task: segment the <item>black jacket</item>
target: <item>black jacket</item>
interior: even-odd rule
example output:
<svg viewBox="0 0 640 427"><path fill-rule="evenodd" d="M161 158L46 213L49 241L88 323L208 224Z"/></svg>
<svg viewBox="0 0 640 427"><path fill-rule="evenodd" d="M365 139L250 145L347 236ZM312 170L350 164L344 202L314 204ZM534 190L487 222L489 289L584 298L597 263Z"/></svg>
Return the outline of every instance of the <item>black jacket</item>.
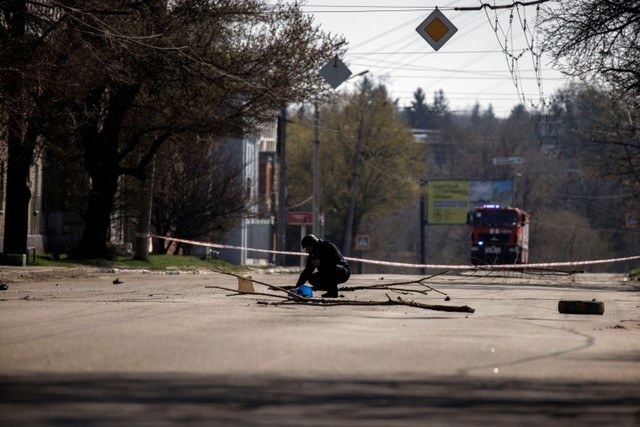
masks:
<svg viewBox="0 0 640 427"><path fill-rule="evenodd" d="M317 259L321 260L318 269L319 272L326 272L335 271L337 265L340 265L351 271L348 263L342 254L334 244L328 241L318 240L314 247L313 251L309 254L305 268L298 279L297 286L304 284L309 278L315 269L312 262Z"/></svg>

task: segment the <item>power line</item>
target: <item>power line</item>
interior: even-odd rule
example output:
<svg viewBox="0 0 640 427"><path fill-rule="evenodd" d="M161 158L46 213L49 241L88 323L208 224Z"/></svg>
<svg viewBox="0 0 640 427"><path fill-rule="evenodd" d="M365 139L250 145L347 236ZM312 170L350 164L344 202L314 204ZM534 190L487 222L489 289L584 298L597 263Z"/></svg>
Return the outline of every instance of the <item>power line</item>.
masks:
<svg viewBox="0 0 640 427"><path fill-rule="evenodd" d="M420 38L410 36L419 20L418 15L426 15L436 9L434 2L423 6L398 5L390 1L371 2L358 5L340 4L336 1L326 4L311 0L309 4L301 4L302 13L310 15L318 15L317 20L335 28L336 33L344 32L348 34L355 28L360 28L348 37L356 41L345 53L345 62L349 65L369 69L386 83L389 92L401 97L403 103L407 103L409 97L403 96L409 91L394 91L392 87L400 85L404 90L415 81L415 88L422 86L426 93L435 88L456 88L462 85L471 86L469 96L449 99L473 102L485 101L492 104L513 101L513 105L494 109L509 111L517 104L523 104L534 108L543 102L541 52L537 52L538 43L533 17L527 16L526 7L538 7L547 0L521 1L479 0L476 7L466 9L459 7L461 0L446 0L436 8L449 13L458 28L464 30L447 43L447 48L436 52L428 51ZM510 83L515 89L513 98L496 94L494 88L505 90L500 82ZM496 55L502 55L508 64L501 70L491 68L496 59ZM498 45L484 38L490 27L498 41ZM564 77L546 78L552 87L555 82L562 82ZM502 22L497 29L492 24L493 17ZM450 66L435 68L426 64L445 64ZM522 59L526 55L532 58L532 63L525 63ZM484 15L478 15L477 11L485 11L488 19L481 19ZM510 20L508 24L503 23L508 15ZM483 69L472 70L480 65ZM523 29L515 32L516 27Z"/></svg>
<svg viewBox="0 0 640 427"><path fill-rule="evenodd" d="M436 52L414 51L387 51L365 52L349 52L350 55L418 55L430 55L439 56L445 54L445 55L472 54L501 54L505 53L501 50L482 50L472 51L466 50L468 51L440 51ZM523 48L522 51L525 52L529 50Z"/></svg>
<svg viewBox="0 0 640 427"><path fill-rule="evenodd" d="M455 7L454 10L457 11L479 11L488 8L493 10L504 9L509 9L516 8L519 6L523 6L537 5L551 0L536 0L534 1L526 2L516 1L510 4L500 5L494 5L487 3L483 3L479 6L475 7Z"/></svg>

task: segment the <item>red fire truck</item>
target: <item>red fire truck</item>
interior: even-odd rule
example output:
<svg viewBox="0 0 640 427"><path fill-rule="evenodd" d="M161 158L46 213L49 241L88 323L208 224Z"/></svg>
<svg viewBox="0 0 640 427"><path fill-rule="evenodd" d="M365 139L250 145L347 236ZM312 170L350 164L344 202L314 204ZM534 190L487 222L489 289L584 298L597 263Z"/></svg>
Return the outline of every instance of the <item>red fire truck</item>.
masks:
<svg viewBox="0 0 640 427"><path fill-rule="evenodd" d="M521 209L496 205L484 205L475 208L469 213L468 222L471 227L471 261L472 265L495 264L521 264L528 263L529 227L529 215Z"/></svg>

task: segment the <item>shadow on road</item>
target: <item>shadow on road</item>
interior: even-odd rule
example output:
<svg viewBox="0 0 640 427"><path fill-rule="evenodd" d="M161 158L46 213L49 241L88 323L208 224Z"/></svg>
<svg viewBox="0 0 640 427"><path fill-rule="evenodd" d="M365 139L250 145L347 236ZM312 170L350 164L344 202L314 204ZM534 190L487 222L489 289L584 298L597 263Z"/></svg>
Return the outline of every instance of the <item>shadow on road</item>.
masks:
<svg viewBox="0 0 640 427"><path fill-rule="evenodd" d="M429 380L321 380L294 378L170 375L153 375L139 376L86 374L54 375L0 376L0 425L81 426L168 425L314 426L319 425L379 426L470 425L500 426L553 425L640 426L640 385L628 383L557 382L520 380L440 378Z"/></svg>

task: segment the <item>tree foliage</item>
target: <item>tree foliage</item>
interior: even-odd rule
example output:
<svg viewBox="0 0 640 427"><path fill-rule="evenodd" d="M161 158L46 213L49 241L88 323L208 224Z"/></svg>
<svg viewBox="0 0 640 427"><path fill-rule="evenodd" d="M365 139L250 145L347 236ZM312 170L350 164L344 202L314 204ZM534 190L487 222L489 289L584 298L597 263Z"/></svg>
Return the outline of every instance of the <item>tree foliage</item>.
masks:
<svg viewBox="0 0 640 427"><path fill-rule="evenodd" d="M244 164L236 159L229 146L216 141L209 140L196 143L189 141L172 141L161 148L154 161L155 175L153 186L153 196L151 224L159 236L177 236L182 239L205 241L215 241L222 238L226 232L230 230L252 202L243 179ZM161 245L159 251L165 253L167 246Z"/></svg>
<svg viewBox="0 0 640 427"><path fill-rule="evenodd" d="M451 115L449 108L448 101L442 89L434 92L433 102L430 104L425 101L426 97L422 89L418 88L414 93L414 99L409 107L405 108L404 113L407 121L411 127L418 129L443 129L450 125L451 119Z"/></svg>
<svg viewBox="0 0 640 427"><path fill-rule="evenodd" d="M356 92L342 95L333 103L321 108L320 147L321 210L325 213L326 227L325 235L334 241L343 245L350 195L350 186L354 177L354 158L360 137L359 163L352 236L367 231L367 227L375 218L386 215L417 198L419 182L423 166L419 160L418 149L411 132L396 111L396 105L390 101L386 89L383 85L376 86L366 79ZM289 184L289 205L295 205L310 198L312 186L312 121L307 115L301 115L289 126L288 145L288 169L290 176L295 177Z"/></svg>
<svg viewBox="0 0 640 427"><path fill-rule="evenodd" d="M45 132L45 125L56 123L62 140L80 145L84 151L84 166L91 184L82 239L75 256L85 258L108 257L108 229L119 177L126 174L144 180L146 167L163 144L175 138L196 140L198 136L219 137L243 135L274 115L285 103L304 100L309 92L319 93L321 81L316 71L333 51L336 39L318 29L296 4L267 5L257 0L205 0L153 1L121 0L105 3L95 0L65 1L55 2L12 1L0 3L3 12L1 24L3 70L7 72L2 89L2 118L8 129L9 164L22 166L18 173L9 172L9 181L19 183L7 191L7 221L14 227L25 218L29 195L24 183L36 141L48 141L52 132ZM26 228L18 227L17 241L26 242Z"/></svg>
<svg viewBox="0 0 640 427"><path fill-rule="evenodd" d="M593 182L599 178L615 182L620 193L627 192L629 196L625 202L628 210L637 210L637 204L640 199L640 132L638 131L640 122L640 111L630 108L628 104L618 102L610 97L607 93L594 87L582 84L574 84L558 92L554 98L551 110L551 116L561 136L562 155L573 159L572 168L581 170L585 179Z"/></svg>
<svg viewBox="0 0 640 427"><path fill-rule="evenodd" d="M57 64L61 55L59 49L48 46L51 35L51 28L59 18L44 4L16 0L0 2L0 133L6 145L7 165L6 200L4 238L4 251L11 253L25 253L27 248L28 208L31 192L27 183L32 160L36 151L41 144L41 135L52 132L57 120L54 104L60 92L56 86L49 83L56 80ZM40 16L36 19L31 19L35 8Z"/></svg>
<svg viewBox="0 0 640 427"><path fill-rule="evenodd" d="M571 159L569 166L573 180L565 180L568 188L577 193L582 215L587 215L591 227L601 227L616 213L621 223L622 212L637 212L640 198L639 182L640 172L640 135L638 128L640 117L640 3L616 0L597 1L591 0L571 0L546 7L543 28L545 36L544 48L552 54L557 64L567 74L578 78L583 83L570 85L556 93L551 104L549 117L558 141L558 155ZM615 232L616 239L608 238L614 251L624 245L623 233ZM607 208L603 206L602 200L607 200Z"/></svg>

